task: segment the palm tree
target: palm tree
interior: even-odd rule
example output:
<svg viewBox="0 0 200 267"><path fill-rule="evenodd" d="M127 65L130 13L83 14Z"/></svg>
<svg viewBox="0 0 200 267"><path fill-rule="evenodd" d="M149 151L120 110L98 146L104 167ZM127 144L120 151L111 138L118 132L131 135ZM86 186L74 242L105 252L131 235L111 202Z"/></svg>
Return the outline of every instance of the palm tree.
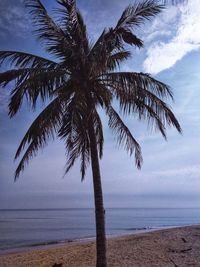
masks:
<svg viewBox="0 0 200 267"><path fill-rule="evenodd" d="M118 140L131 155L134 153L136 167L141 169L142 159L140 146L113 106L113 102L118 101L120 113L137 115L140 120L146 120L166 138L166 126L173 126L181 133L181 128L173 113L164 101L167 97L172 98L172 92L168 86L144 73L126 72L118 72L118 66L130 57L131 53L127 49L128 44L139 48L143 47L143 42L133 33L133 29L139 26L152 18L162 10L164 6L153 0L138 1L125 9L115 27L104 30L94 45L89 41L85 24L82 16L76 5L75 0L58 0L60 21L56 22L50 17L40 0L26 0L26 6L29 8L38 37L46 46L46 51L53 55L55 60L47 59L36 55L15 51L0 51L0 63L7 62L11 63L12 68L0 74L0 84L3 88L12 81L16 81L11 94L9 105L9 116L13 117L19 110L25 97L34 111L38 100L47 103L44 109L33 122L23 138L17 150L15 158L19 157L24 149L25 151L15 172L15 181L31 158L36 155L38 150L44 147L51 138L56 136L64 141L67 154L67 161L66 174L71 168L79 157L81 164L80 168L82 180L84 179L87 166L91 163L93 178L96 219L96 236L97 262L96 266L101 267L107 266L106 259L106 243L103 199L99 161L102 157L104 140L103 131L99 110L104 109L109 119L107 124L117 136Z"/></svg>

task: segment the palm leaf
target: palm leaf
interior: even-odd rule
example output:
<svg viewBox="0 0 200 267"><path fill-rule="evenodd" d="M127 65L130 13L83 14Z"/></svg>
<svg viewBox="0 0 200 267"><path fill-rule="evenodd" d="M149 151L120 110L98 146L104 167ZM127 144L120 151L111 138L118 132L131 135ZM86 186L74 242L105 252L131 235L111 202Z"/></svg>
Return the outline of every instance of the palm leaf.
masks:
<svg viewBox="0 0 200 267"><path fill-rule="evenodd" d="M53 19L49 16L47 11L43 5L40 0L25 0L26 7L29 9L29 14L30 12L34 25L37 29L38 30L34 30L37 32L39 39L46 40L47 40L54 43L54 42L58 43L57 42L66 38L65 34L64 33L61 28L57 25Z"/></svg>
<svg viewBox="0 0 200 267"><path fill-rule="evenodd" d="M124 11L121 16L117 24L116 29L122 28L129 29L132 27L139 26L145 22L145 20L150 20L163 10L164 6L165 5L159 4L154 0L147 0L143 1L136 1L133 5L129 5Z"/></svg>
<svg viewBox="0 0 200 267"><path fill-rule="evenodd" d="M40 0L25 0L26 6L28 8L32 18L34 26L36 27L35 33L37 34L39 40L43 41L44 42L46 46L46 50L51 53L52 53L58 57L63 60L69 52L71 43L70 38L62 29L49 15L47 11L43 5Z"/></svg>
<svg viewBox="0 0 200 267"><path fill-rule="evenodd" d="M26 74L32 69L28 69L22 68L24 69L15 69L3 72L4 73L0 73L0 86L5 87L12 81L18 79L24 79L22 78L26 76Z"/></svg>
<svg viewBox="0 0 200 267"><path fill-rule="evenodd" d="M95 62L97 61L97 57L100 53L101 57L98 57L98 61L100 61L98 65L103 69L107 62L108 58L115 49L121 50L124 46L124 42L130 45L133 45L140 48L143 46L143 42L131 31L134 26L139 26L147 20L149 20L157 14L163 10L164 6L159 4L153 0L146 0L141 2L139 1L135 2L132 6L128 6L124 11L115 28L111 28L108 30L104 30L100 37L95 44L92 49L90 53L90 58L92 58L92 61ZM96 67L97 63L95 66Z"/></svg>
<svg viewBox="0 0 200 267"><path fill-rule="evenodd" d="M54 138L54 134L58 131L58 128L61 123L62 113L62 106L59 99L57 98L56 98L44 109L34 121L26 133L21 142L17 150L15 157L16 160L20 155L25 146L28 145L28 147L21 160L16 170L15 177L16 180L24 169L25 165L29 162L30 158L31 158L36 155L37 151L45 146L50 138Z"/></svg>
<svg viewBox="0 0 200 267"><path fill-rule="evenodd" d="M29 69L17 77L15 89L11 93L11 97L9 105L9 115L12 117L19 111L24 98L25 97L29 102L33 109L35 109L38 97L44 101L48 98L53 98L53 93L56 88L61 87L67 80L66 71L61 68L55 69Z"/></svg>
<svg viewBox="0 0 200 267"><path fill-rule="evenodd" d="M109 116L109 120L108 124L109 126L118 137L118 141L119 145L122 145L123 144L125 148L132 156L133 152L135 153L135 163L138 169L139 168L140 170L142 162L142 157L141 150L140 146L132 135L128 128L123 122L120 117L114 109L113 109L111 105L107 110L107 115Z"/></svg>
<svg viewBox="0 0 200 267"><path fill-rule="evenodd" d="M131 57L131 53L128 51L124 51L126 50L122 51L121 51L114 53L108 58L107 63L107 68L111 70L113 70L117 68L118 67L120 67L120 63L121 63Z"/></svg>
<svg viewBox="0 0 200 267"><path fill-rule="evenodd" d="M109 76L111 79L108 85L113 88L113 93L119 101L121 111L125 114L129 114L133 113L137 114L138 118L141 119L147 120L152 127L154 126L160 131L164 138L166 138L166 125L170 126L174 126L181 133L181 128L178 122L173 113L165 103L158 97L167 97L165 96L173 97L170 89L168 86L153 79L148 75L137 74L133 73L111 73L106 75L107 79Z"/></svg>
<svg viewBox="0 0 200 267"><path fill-rule="evenodd" d="M5 61L10 63L10 64L16 68L39 68L50 67L54 67L58 64L57 63L51 60L44 58L40 56L35 55L28 53L17 51L0 51L0 65L2 65Z"/></svg>
<svg viewBox="0 0 200 267"><path fill-rule="evenodd" d="M82 16L81 13L76 6L76 2L72 0L57 0L57 1L61 6L63 8L58 9L60 15L60 22L62 26L62 28L65 33L74 42L71 42L71 48L73 48L74 52L74 53L81 55L83 50L86 55L89 51L89 50L86 25L85 24Z"/></svg>
<svg viewBox="0 0 200 267"><path fill-rule="evenodd" d="M84 179L86 167L89 162L90 154L89 139L88 135L87 122L87 118L85 114L87 114L87 106L83 99L83 96L76 93L70 100L64 112L62 120L62 124L59 130L59 137L65 141L66 148L67 154L67 163L66 167L65 174L69 171L79 157L81 158L81 166L82 180ZM82 101L79 101L81 97Z"/></svg>
<svg viewBox="0 0 200 267"><path fill-rule="evenodd" d="M121 87L124 92L125 93L133 92L133 87L136 91L137 88L145 88L145 89L154 93L160 97L163 98L168 98L166 97L173 99L173 95L170 87L167 85L155 79L148 74L144 73L126 72L112 72L114 73L103 74L101 77L103 82L107 83L108 85L112 84L119 87L119 91Z"/></svg>
<svg viewBox="0 0 200 267"><path fill-rule="evenodd" d="M99 158L101 159L103 155L103 148L104 140L103 131L103 127L100 116L99 115L97 111L95 110L93 113L93 117L95 133L96 137L97 149L99 154Z"/></svg>
<svg viewBox="0 0 200 267"><path fill-rule="evenodd" d="M117 30L117 34L121 37L124 42L128 44L133 46L133 45L139 48L143 47L143 41L134 34L131 31L124 28L120 28Z"/></svg>

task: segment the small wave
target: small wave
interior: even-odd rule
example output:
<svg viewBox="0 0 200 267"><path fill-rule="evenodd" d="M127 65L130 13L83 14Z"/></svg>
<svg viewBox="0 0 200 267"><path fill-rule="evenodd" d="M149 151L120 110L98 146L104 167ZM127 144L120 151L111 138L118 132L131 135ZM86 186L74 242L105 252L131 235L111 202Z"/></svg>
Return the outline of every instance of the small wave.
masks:
<svg viewBox="0 0 200 267"><path fill-rule="evenodd" d="M136 228L126 228L125 230L131 231L135 231L146 230L150 230L154 228L152 227L138 227Z"/></svg>

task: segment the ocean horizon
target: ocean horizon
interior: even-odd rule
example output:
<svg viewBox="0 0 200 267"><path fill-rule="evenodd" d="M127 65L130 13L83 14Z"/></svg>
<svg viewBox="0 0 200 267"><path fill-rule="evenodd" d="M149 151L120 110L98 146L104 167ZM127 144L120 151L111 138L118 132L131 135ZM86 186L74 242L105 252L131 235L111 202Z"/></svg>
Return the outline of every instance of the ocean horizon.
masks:
<svg viewBox="0 0 200 267"><path fill-rule="evenodd" d="M0 210L0 251L2 252L6 250L18 248L63 242L70 242L76 240L91 238L95 238L95 212L93 208L72 208L60 209L4 209ZM123 235L149 229L157 229L167 227L185 226L186 225L200 224L200 209L196 208L108 208L106 211L106 231L107 235Z"/></svg>

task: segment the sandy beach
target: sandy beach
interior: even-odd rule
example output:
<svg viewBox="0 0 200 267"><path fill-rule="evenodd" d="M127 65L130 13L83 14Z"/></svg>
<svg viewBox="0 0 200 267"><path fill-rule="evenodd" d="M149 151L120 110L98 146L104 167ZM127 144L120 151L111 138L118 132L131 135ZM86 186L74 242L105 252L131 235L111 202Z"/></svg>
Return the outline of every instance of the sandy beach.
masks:
<svg viewBox="0 0 200 267"><path fill-rule="evenodd" d="M109 238L108 243L108 266L126 267L141 266L139 267L160 266L158 267L166 266L177 267L200 266L200 228L199 224L194 226L190 226L161 230L157 230L153 232L143 233L130 235L119 237ZM88 241L86 242L75 242L62 245L50 246L37 248L30 251L18 252L0 256L0 267L36 267L49 267L56 263L62 263L62 267L84 267L95 266L95 241Z"/></svg>

